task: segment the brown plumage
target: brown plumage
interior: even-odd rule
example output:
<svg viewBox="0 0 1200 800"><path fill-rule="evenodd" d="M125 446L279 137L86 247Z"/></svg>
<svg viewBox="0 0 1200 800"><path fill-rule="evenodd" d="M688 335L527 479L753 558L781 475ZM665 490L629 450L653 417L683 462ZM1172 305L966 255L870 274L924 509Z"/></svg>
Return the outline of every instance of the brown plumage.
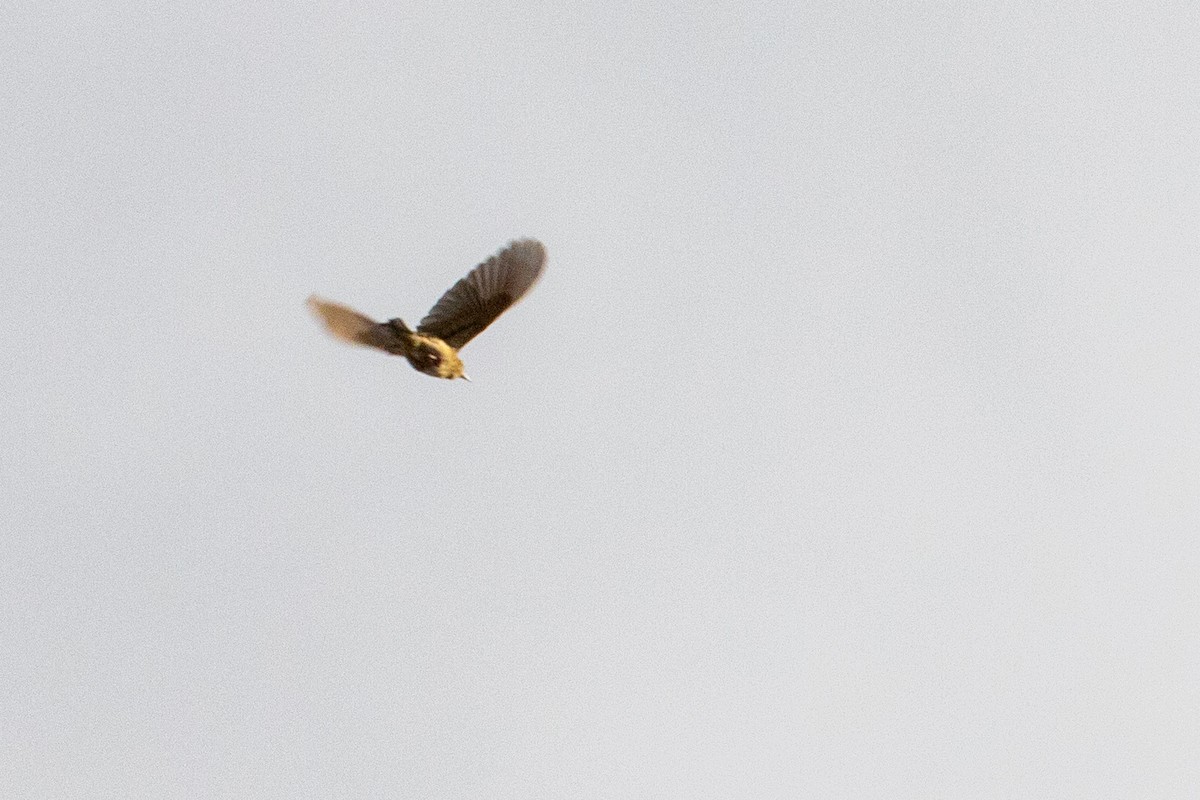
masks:
<svg viewBox="0 0 1200 800"><path fill-rule="evenodd" d="M379 323L346 306L325 300L315 295L309 297L308 304L332 335L349 343L377 348L392 354L404 356L415 369L429 375L446 379L467 378L457 351L486 328L501 314L529 291L542 273L546 259L545 247L535 239L517 240L476 267L443 295L413 331L399 318Z"/></svg>

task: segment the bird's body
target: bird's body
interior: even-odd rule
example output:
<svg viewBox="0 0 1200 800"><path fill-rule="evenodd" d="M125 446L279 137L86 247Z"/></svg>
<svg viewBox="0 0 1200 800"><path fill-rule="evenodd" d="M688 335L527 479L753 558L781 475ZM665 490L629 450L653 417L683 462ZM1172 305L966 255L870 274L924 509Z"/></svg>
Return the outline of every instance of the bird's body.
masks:
<svg viewBox="0 0 1200 800"><path fill-rule="evenodd" d="M376 348L406 358L415 369L431 376L448 379L466 378L458 351L528 291L540 276L545 264L545 250L539 241L526 239L512 242L504 249L475 268L442 296L414 331L397 318L381 324L348 307L311 295L309 305L334 336L349 343Z"/></svg>

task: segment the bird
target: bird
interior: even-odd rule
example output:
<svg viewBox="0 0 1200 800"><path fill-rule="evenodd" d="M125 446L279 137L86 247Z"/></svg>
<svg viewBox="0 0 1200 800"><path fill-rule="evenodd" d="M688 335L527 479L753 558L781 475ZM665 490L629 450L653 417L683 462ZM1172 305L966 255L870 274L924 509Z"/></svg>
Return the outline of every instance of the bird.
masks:
<svg viewBox="0 0 1200 800"><path fill-rule="evenodd" d="M512 242L473 269L442 295L413 331L400 317L378 322L347 306L311 294L307 301L308 307L335 338L351 344L380 349L390 354L402 356L419 372L442 379L469 379L458 351L526 294L538 280L545 267L546 251L542 243L534 239L519 239Z"/></svg>

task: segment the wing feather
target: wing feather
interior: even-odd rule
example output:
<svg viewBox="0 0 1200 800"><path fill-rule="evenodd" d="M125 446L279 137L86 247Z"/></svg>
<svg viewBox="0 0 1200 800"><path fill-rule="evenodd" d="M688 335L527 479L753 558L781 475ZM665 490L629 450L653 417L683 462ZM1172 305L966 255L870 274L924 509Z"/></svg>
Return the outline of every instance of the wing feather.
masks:
<svg viewBox="0 0 1200 800"><path fill-rule="evenodd" d="M418 325L418 331L438 336L457 350L485 329L504 311L524 296L540 277L546 261L545 247L537 240L525 239L512 242L498 253L477 266L466 276L454 284L438 301Z"/></svg>
<svg viewBox="0 0 1200 800"><path fill-rule="evenodd" d="M357 345L378 348L393 352L397 346L398 337L384 325L377 323L370 318L344 305L329 301L316 295L308 297L308 306L333 336L345 342Z"/></svg>

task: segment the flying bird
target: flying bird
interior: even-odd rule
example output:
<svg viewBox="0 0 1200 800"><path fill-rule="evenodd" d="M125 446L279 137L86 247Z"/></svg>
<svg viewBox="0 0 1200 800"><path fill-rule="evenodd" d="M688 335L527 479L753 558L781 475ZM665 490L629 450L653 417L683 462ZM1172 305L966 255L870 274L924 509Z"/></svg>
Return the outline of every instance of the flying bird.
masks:
<svg viewBox="0 0 1200 800"><path fill-rule="evenodd" d="M522 239L510 243L503 249L476 267L447 291L412 331L399 317L380 323L348 307L313 295L308 298L308 305L334 337L352 344L377 348L406 358L413 368L425 374L444 379L462 378L468 380L458 351L529 291L542 273L546 260L546 250L540 242L532 239Z"/></svg>

